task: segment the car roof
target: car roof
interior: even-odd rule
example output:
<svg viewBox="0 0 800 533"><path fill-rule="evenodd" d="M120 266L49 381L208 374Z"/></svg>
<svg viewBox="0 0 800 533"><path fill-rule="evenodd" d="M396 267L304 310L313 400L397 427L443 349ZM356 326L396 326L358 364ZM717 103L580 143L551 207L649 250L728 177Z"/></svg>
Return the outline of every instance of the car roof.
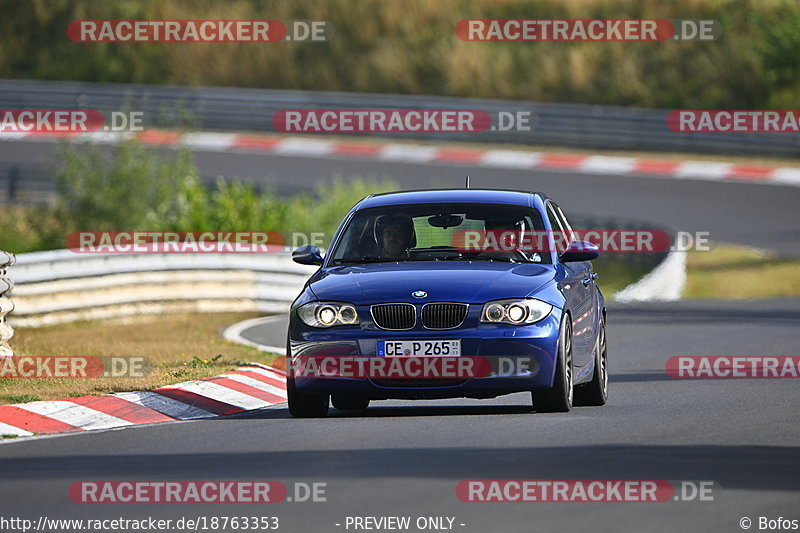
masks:
<svg viewBox="0 0 800 533"><path fill-rule="evenodd" d="M358 210L372 207L424 203L492 203L533 206L533 196L539 196L543 202L548 196L538 192L511 190L483 189L427 189L425 190L414 190L383 193L368 196L357 205Z"/></svg>

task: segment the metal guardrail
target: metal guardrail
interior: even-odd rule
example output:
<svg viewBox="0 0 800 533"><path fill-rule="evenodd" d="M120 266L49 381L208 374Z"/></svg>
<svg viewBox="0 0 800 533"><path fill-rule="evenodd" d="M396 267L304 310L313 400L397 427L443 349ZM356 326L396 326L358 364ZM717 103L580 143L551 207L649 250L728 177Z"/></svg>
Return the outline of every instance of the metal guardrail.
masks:
<svg viewBox="0 0 800 533"><path fill-rule="evenodd" d="M277 111L289 109L420 109L433 110L456 109L479 109L490 113L530 111L533 125L531 131L487 131L479 133L443 133L421 132L397 134L375 134L371 136L560 146L595 149L665 151L791 157L800 156L800 136L788 134L718 133L678 133L668 130L666 119L669 110L577 104L561 104L429 96L301 91L211 87L184 87L107 83L0 80L0 109L93 109L102 111L127 110L144 111L146 127L182 126L227 131L274 131L272 117Z"/></svg>
<svg viewBox="0 0 800 533"><path fill-rule="evenodd" d="M7 343L13 337L14 333L13 328L8 324L7 319L8 315L14 310L14 304L7 295L14 287L14 283L7 277L7 269L16 263L14 254L0 250L0 358L13 356L13 351Z"/></svg>

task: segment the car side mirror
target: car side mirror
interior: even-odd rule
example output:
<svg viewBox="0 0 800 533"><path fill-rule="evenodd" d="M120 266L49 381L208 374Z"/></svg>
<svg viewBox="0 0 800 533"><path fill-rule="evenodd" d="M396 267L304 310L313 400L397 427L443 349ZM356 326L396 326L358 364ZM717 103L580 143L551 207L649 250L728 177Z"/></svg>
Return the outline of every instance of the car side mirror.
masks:
<svg viewBox="0 0 800 533"><path fill-rule="evenodd" d="M307 265L322 265L323 259L320 248L315 245L308 244L297 248L292 253L292 260L298 264Z"/></svg>
<svg viewBox="0 0 800 533"><path fill-rule="evenodd" d="M599 248L593 243L586 241L575 241L561 254L559 258L561 262L573 262L590 261L597 258L599 255Z"/></svg>

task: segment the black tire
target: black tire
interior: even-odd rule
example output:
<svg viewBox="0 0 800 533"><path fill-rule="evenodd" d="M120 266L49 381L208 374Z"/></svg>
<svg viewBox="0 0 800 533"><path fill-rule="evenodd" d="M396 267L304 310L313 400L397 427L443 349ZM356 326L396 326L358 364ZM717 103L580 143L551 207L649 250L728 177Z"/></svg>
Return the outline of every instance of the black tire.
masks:
<svg viewBox="0 0 800 533"><path fill-rule="evenodd" d="M333 394L331 398L333 406L337 409L342 410L363 410L367 409L370 403L370 399L368 398L344 394Z"/></svg>
<svg viewBox="0 0 800 533"><path fill-rule="evenodd" d="M577 386L575 392L575 405L588 406L601 406L606 404L608 396L608 366L606 337L605 316L601 316L600 327L598 337L597 348L595 351L595 368L591 382Z"/></svg>
<svg viewBox="0 0 800 533"><path fill-rule="evenodd" d="M548 389L541 389L532 392L533 407L538 412L569 412L572 406L573 396L572 340L571 319L566 312L561 324L557 352L557 363L553 386Z"/></svg>
<svg viewBox="0 0 800 533"><path fill-rule="evenodd" d="M301 392L297 390L294 378L287 376L287 392L289 412L293 416L299 418L317 418L326 416L329 409L330 396L328 394L308 393ZM287 339L287 349L286 353L287 361L291 358L290 345Z"/></svg>
<svg viewBox="0 0 800 533"><path fill-rule="evenodd" d="M320 394L299 392L296 387L294 378L287 378L287 391L289 411L292 416L299 418L317 418L326 416L329 409L329 402L330 396L327 394Z"/></svg>

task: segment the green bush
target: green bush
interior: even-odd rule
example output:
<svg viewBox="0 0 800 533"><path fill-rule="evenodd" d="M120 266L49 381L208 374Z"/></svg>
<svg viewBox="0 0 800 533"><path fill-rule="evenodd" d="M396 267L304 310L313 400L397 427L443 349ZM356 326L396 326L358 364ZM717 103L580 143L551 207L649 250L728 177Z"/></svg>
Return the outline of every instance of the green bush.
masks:
<svg viewBox="0 0 800 533"><path fill-rule="evenodd" d="M57 177L59 196L56 212L65 228L77 230L106 231L133 229L143 230L160 229L163 224L173 213L181 196L175 196L192 185L196 177L196 169L187 150L179 151L174 157L162 158L154 151L137 142L124 142L111 151L92 144L71 145L67 144L60 146L61 163Z"/></svg>

